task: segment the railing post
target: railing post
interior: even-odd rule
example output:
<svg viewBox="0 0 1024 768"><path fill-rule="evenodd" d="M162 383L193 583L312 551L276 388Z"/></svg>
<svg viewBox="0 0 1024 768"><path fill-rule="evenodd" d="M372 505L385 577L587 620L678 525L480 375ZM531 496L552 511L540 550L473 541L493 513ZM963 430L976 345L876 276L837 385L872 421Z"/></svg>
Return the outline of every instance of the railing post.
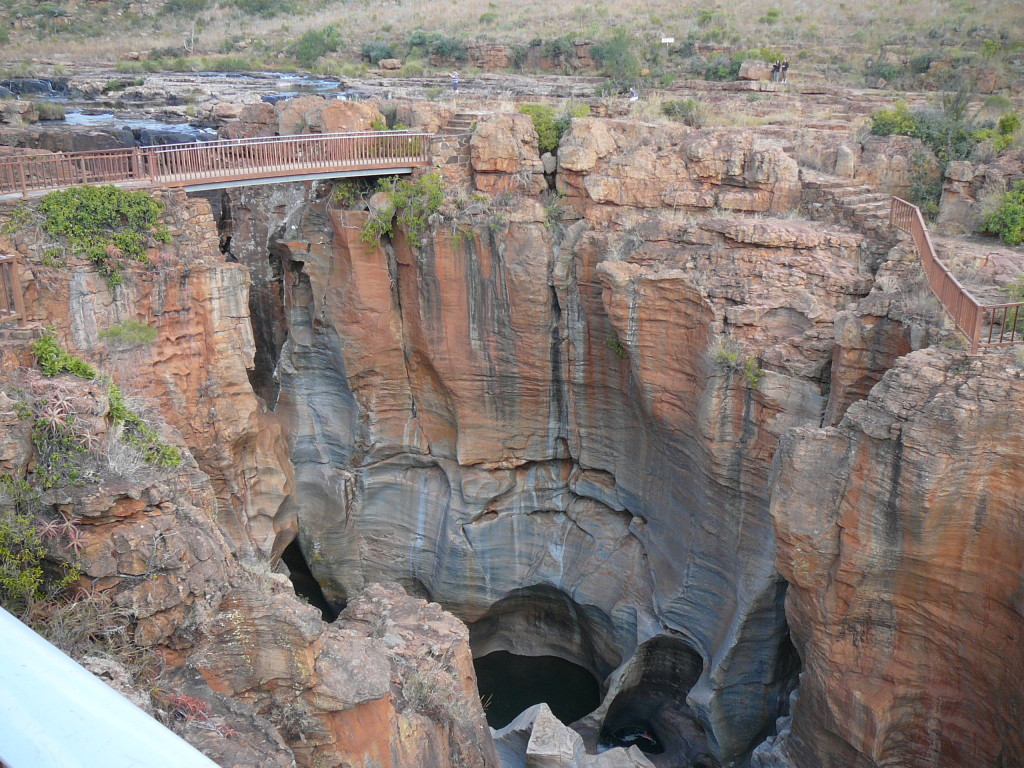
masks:
<svg viewBox="0 0 1024 768"><path fill-rule="evenodd" d="M131 175L134 179L140 179L142 176L142 160L141 151L138 146L134 146L131 157L132 166Z"/></svg>
<svg viewBox="0 0 1024 768"><path fill-rule="evenodd" d="M146 155L147 159L147 174L150 181L155 182L157 174L156 173L156 153L153 147L147 147L147 151Z"/></svg>
<svg viewBox="0 0 1024 768"><path fill-rule="evenodd" d="M16 258L11 261L10 266L9 273L14 304L14 309L17 316L19 326L24 327L25 323L25 314L20 275L19 260Z"/></svg>
<svg viewBox="0 0 1024 768"><path fill-rule="evenodd" d="M20 161L17 166L18 168L21 188L22 196L27 198L27 186L25 172L25 166L24 161Z"/></svg>
<svg viewBox="0 0 1024 768"><path fill-rule="evenodd" d="M974 302L973 307L975 317L970 340L971 342L970 355L978 355L982 322L985 313L983 308Z"/></svg>

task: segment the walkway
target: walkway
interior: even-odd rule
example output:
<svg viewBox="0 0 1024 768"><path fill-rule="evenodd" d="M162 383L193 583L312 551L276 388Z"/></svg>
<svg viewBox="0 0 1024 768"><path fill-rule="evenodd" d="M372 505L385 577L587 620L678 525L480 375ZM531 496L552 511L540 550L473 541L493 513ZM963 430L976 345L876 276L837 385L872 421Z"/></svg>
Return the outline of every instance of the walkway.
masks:
<svg viewBox="0 0 1024 768"><path fill-rule="evenodd" d="M192 191L281 181L406 173L428 163L431 134L403 131L297 135L217 141L89 152L22 155L0 160L0 196L15 194L23 196L83 184L102 184L179 187Z"/></svg>
<svg viewBox="0 0 1024 768"><path fill-rule="evenodd" d="M937 255L920 210L909 202L893 197L890 218L891 225L909 234L915 245L930 288L956 326L970 340L970 354L977 354L981 348L1024 344L1024 302L983 305L961 284Z"/></svg>

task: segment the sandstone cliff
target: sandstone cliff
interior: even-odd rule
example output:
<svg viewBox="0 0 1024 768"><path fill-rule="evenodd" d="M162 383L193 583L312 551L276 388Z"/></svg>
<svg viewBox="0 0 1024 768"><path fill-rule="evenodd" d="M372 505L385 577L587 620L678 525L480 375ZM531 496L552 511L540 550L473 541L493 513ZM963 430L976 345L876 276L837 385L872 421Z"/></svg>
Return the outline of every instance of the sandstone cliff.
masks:
<svg viewBox="0 0 1024 768"><path fill-rule="evenodd" d="M666 750L653 764L743 765L757 744L757 766L1012 765L1023 759L1018 729L1021 608L1017 432L1004 407L1018 402L1021 374L1008 356L966 360L928 298L909 250L871 224L796 221L793 211L813 198L784 131L759 135L621 120L577 119L563 139L554 173L525 115L480 115L472 135L437 143L433 165L457 182L420 245L400 230L379 241L362 237L367 218L383 201L368 188L338 204L328 184L280 184L214 195L223 258L205 202L168 197L176 243L153 252L159 271L136 270L114 291L85 263L47 267L30 231L1 246L24 253L31 320L52 322L61 341L153 396L188 450L185 470L68 492L50 502L84 521L83 569L101 590L138 614L137 637L165 649L177 688L213 702L215 727L260 735L268 764L494 765L475 696L470 658L500 651L570 660L595 676L604 701L568 735L537 714L535 760L591 762L581 751L618 728L644 722ZM247 109L231 135L364 123L376 109L303 99ZM329 627L256 557L278 555L294 538L329 602L345 612ZM837 139L834 171L899 187L905 164L869 141L854 158ZM151 347L115 350L99 332L135 316L158 328ZM21 475L32 465L25 429L10 412L0 462ZM201 729L205 748L226 764L254 759L229 749L224 730ZM412 122L438 128L452 116L442 108L401 106ZM24 350L0 348L4 363L29 364ZM462 626L419 597L438 602L470 625ZM962 194L974 194L978 176L964 171ZM1013 274L1013 253L988 270Z"/></svg>
<svg viewBox="0 0 1024 768"><path fill-rule="evenodd" d="M23 339L31 330L0 336L5 375L0 383L0 469L4 476L46 491L20 499L2 493L3 512L26 509L48 531L50 557L75 562L84 599L67 610L86 635L109 632L104 616L118 616L119 659L158 658L139 671L147 691L129 690L140 704L165 718L222 765L360 766L368 756L382 766L493 766L497 762L477 696L466 627L436 606L405 596L399 587L376 587L352 603L340 621L325 625L318 610L298 600L288 579L271 571L273 557L295 534L286 501L292 490L292 472L274 416L264 411L246 379L254 355L247 306L248 269L222 261L207 204L168 195L164 221L171 229L171 243L149 250L150 266L122 264L121 284L112 287L90 263L70 258L58 264L24 211L6 206L2 218L16 217L15 233L3 245L24 255L28 323L49 322L60 343L109 373L144 417L166 416L163 437L181 446L181 467L149 466L125 439L113 416L108 384L66 374L44 379ZM138 319L156 332L133 345L105 331L126 319ZM35 410L69 433L48 442L34 433L46 428L26 415ZM96 668L128 684L117 664L90 662ZM85 448L58 455L56 446L80 443ZM100 624L88 629L94 611Z"/></svg>
<svg viewBox="0 0 1024 768"><path fill-rule="evenodd" d="M401 236L378 244L360 237L367 212L339 209L323 195L296 188L231 193L231 254L259 270L270 253L272 293L281 297L279 309L265 308L266 338L276 338L276 413L289 434L296 477L299 541L329 600L339 604L369 583L389 579L448 607L470 624L475 654L504 650L531 655L553 653L583 666L604 682L607 698L589 726L596 729L625 717L658 668L676 665L691 670L649 704L674 754L726 761L743 758L781 709L793 672L768 510L770 464L780 436L791 426L820 423L827 407L835 315L870 289L872 279L860 261L862 235L840 228L770 218L799 203L797 164L776 144L735 134L600 120L576 120L559 153L558 184L568 195L545 210L532 194L544 183L534 138L522 115L481 116L469 147L476 188L504 198L487 215L440 224L421 248ZM236 220L261 222L256 241L234 225ZM525 624L531 604L550 616L540 624Z"/></svg>
<svg viewBox="0 0 1024 768"><path fill-rule="evenodd" d="M1024 743L1015 713L1021 709L1022 628L1020 494L1024 471L1018 459L1023 434L1013 412L1024 396L1021 370L996 354L972 361L959 354L934 348L902 358L863 401L854 404L835 428L794 430L782 442L771 503L782 573L788 581L787 615L804 667L790 735L783 749L795 765L872 766L897 763L918 766L1016 765L1024 759Z"/></svg>

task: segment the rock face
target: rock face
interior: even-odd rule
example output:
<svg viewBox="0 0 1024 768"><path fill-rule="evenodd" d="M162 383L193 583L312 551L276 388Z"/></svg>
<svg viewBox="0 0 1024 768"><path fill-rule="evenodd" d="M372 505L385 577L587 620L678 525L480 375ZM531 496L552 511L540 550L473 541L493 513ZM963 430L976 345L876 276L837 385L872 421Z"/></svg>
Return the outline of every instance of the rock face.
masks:
<svg viewBox="0 0 1024 768"><path fill-rule="evenodd" d="M294 536L294 522L285 503L292 491L292 473L283 436L274 416L265 412L253 393L245 371L253 366L254 343L248 317L248 270L222 261L207 203L178 194L166 197L171 244L154 250L150 258L159 269L128 269L124 283L113 290L96 271L83 268L88 262L69 259L69 267L47 267L34 243L15 235L12 247L23 254L26 314L29 322L54 326L59 340L73 351L95 361L124 388L146 394L183 437L216 488L220 524L239 551L279 552ZM125 347L104 336L111 327L129 320L146 324L156 331L153 342ZM10 207L0 217L7 221Z"/></svg>
<svg viewBox="0 0 1024 768"><path fill-rule="evenodd" d="M1023 704L1018 672L1024 666L1021 599L1024 544L1019 520L1024 468L1015 458L1024 445L1024 433L1011 415L1024 396L1024 382L1018 369L992 358L974 362L935 348L902 358L865 400L851 406L845 419L835 428L796 430L782 441L771 509L779 545L779 567L789 583L787 610L794 641L805 663L790 735L783 750L795 765L870 766L898 763L910 766L1016 765L1024 759L1024 744L1016 715Z"/></svg>
<svg viewBox="0 0 1024 768"><path fill-rule="evenodd" d="M761 142L745 131L699 131L683 126L653 126L634 121L582 118L573 120L571 129L561 141L558 158L558 186L574 206L585 206L587 219L599 223L630 209L645 210L667 208L696 211L718 208L734 212L777 213L797 207L800 186L797 165L774 140Z"/></svg>
<svg viewBox="0 0 1024 768"><path fill-rule="evenodd" d="M782 613L783 583L776 573L768 509L770 462L779 438L790 426L820 422L826 409L835 314L869 291L871 279L858 263L861 235L836 227L735 214L781 212L800 198L797 164L776 144L737 134L593 119L575 120L559 151L557 183L568 197L547 211L529 193L542 171L534 136L523 115L482 118L471 141L472 180L479 191L512 193L506 207L480 218L440 225L420 249L401 236L376 245L360 238L366 212L337 210L319 193L302 206L281 208L279 192L247 192L245 214L275 236L254 249L233 229L230 250L246 263L272 255L271 284L281 297L276 412L290 435L302 551L330 601L341 604L369 583L388 579L444 605L471 624L474 652L550 653L582 665L602 681L606 699L592 727L640 715L668 734L680 729L671 759L742 760L779 712L795 668ZM669 695L638 704L638 691L671 659L684 659L693 674L680 677ZM734 214L695 218L718 207Z"/></svg>
<svg viewBox="0 0 1024 768"><path fill-rule="evenodd" d="M1022 397L1021 373L1006 357L971 362L949 348L909 352L952 337L911 306L910 262L868 227L786 219L804 196L790 137L590 118L574 120L556 157L539 158L535 131L525 115L483 115L450 161L467 188L452 191L421 244L400 231L378 243L362 234L383 193L343 210L323 183L254 187L215 197L228 264L221 261L207 203L168 196L175 243L150 252L159 270L129 270L125 284L112 291L86 263L47 267L30 232L0 245L25 256L30 320L54 324L62 342L154 396L189 450L183 469L61 490L45 502L82 520L82 570L117 605L135 613L138 640L164 649L176 689L211 702L215 717L197 738L224 764L424 767L496 765L473 690L472 654L552 655L579 665L599 680L602 704L568 731L542 707L504 734L515 765L644 766L637 754L589 754L611 734L642 726L665 748L653 765L858 766L1015 765L1024 759L1019 727L1021 650L1020 431L1006 414ZM237 135L364 126L380 112L310 97L240 110ZM908 164L888 157L891 141L852 148L839 132L823 151L830 168L891 186L906 183ZM296 535L307 564L342 618L328 626L259 560L279 553ZM0 398L0 467L20 477L33 467L30 431L7 396ZM158 330L152 347L120 348L99 332L137 317ZM451 110L401 104L412 125L444 125ZM80 392L102 435L105 392L89 383ZM263 756L232 745L222 728L267 745ZM27 362L25 350L0 348L4 370ZM985 268L1004 277L1014 272L1011 254ZM422 597L443 604L471 626L467 629ZM979 174L960 167L955 180L972 186Z"/></svg>
<svg viewBox="0 0 1024 768"><path fill-rule="evenodd" d="M161 428L162 436L182 447L183 461L179 468L149 467L113 429L107 383L65 375L50 379L31 368L12 374L13 364L34 364L18 334L0 336L5 375L0 382L0 473L38 485L49 448L31 436L36 424L24 415L26 407L55 408L88 448L70 455L75 462L74 482L45 485L31 513L73 532L50 538L50 557L75 561L90 602L124 614L135 647L159 649L166 669L151 698L142 691L140 701L179 726L194 743L225 766L346 766L370 760L392 768L496 767L497 760L477 695L466 627L436 606L406 596L398 586L377 586L351 602L341 621L325 625L318 611L297 599L287 578L270 570L271 556L291 539L286 501L293 477L274 416L264 413L245 376L252 359L244 266L221 262L207 204L174 195L166 198L172 243L150 249L149 258L160 269L124 268L123 283L112 289L91 264L69 256L65 265L39 263L39 232L23 227L0 247L24 255L28 321L50 323L62 345L94 361L126 390L143 389L179 429ZM122 347L100 331L128 318L140 318L157 331L151 343ZM190 703L187 716L174 707L182 696ZM3 493L0 510L6 516L13 500ZM0 216L9 221L14 206L5 207Z"/></svg>

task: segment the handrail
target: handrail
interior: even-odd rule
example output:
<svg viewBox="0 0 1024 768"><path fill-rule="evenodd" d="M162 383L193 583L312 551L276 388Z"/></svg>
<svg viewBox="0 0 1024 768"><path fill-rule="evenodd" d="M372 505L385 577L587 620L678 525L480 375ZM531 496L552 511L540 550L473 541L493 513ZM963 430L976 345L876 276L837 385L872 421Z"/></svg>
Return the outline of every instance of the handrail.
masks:
<svg viewBox="0 0 1024 768"><path fill-rule="evenodd" d="M349 133L312 134L232 139L86 152L22 155L0 159L0 194L53 190L81 184L141 183L168 186L188 186L212 182L225 182L278 177L308 173L324 173L422 166L428 162L430 134L407 131L365 131Z"/></svg>
<svg viewBox="0 0 1024 768"><path fill-rule="evenodd" d="M13 768L132 768L155 765L183 768L218 768L215 763L56 648L4 610L0 608L0 731L0 762Z"/></svg>
<svg viewBox="0 0 1024 768"><path fill-rule="evenodd" d="M12 255L0 255L0 322L24 319L24 309L17 257Z"/></svg>
<svg viewBox="0 0 1024 768"><path fill-rule="evenodd" d="M1024 343L1024 302L984 305L974 298L938 257L919 208L902 199L893 197L890 214L890 225L911 235L928 279L929 286L959 330L966 335L971 344L970 353L977 354L980 347L992 347Z"/></svg>

